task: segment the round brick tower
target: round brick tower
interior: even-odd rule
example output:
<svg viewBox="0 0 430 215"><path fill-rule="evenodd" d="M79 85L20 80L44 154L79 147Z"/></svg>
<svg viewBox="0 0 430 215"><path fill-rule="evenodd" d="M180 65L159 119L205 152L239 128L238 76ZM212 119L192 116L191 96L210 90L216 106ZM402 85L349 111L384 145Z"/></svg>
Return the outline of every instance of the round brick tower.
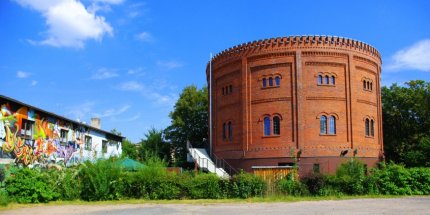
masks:
<svg viewBox="0 0 430 215"><path fill-rule="evenodd" d="M334 172L340 163L352 157L358 158L370 167L374 166L383 156L381 95L380 88L381 60L379 52L371 46L362 42L346 38L327 36L291 36L262 40L246 43L224 50L212 59L212 147L211 152L216 156L224 159L235 168L251 171L253 166L281 166L297 164L302 175L313 171ZM209 67L209 63L206 72L209 86Z"/></svg>

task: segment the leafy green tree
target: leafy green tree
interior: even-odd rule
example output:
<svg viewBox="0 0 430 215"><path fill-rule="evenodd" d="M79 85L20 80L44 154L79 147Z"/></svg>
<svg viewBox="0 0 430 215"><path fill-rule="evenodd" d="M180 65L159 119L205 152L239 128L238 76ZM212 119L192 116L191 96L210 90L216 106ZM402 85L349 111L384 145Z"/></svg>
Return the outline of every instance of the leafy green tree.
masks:
<svg viewBox="0 0 430 215"><path fill-rule="evenodd" d="M203 147L206 145L208 138L208 91L206 86L200 89L193 85L184 88L179 98L174 107L174 110L169 115L172 121L170 126L165 129L166 139L171 142L175 155L175 164L178 166L184 166L186 162L186 143L188 139L192 143L194 147Z"/></svg>
<svg viewBox="0 0 430 215"><path fill-rule="evenodd" d="M430 166L430 82L426 82L421 80L416 80L405 83L405 87L394 84L389 87L382 87L382 94L383 116L384 142L385 151L387 159L403 163L408 166Z"/></svg>
<svg viewBox="0 0 430 215"><path fill-rule="evenodd" d="M128 157L132 159L138 159L138 145L131 142L130 140L126 139L122 142L122 157Z"/></svg>
<svg viewBox="0 0 430 215"><path fill-rule="evenodd" d="M154 157L158 158L162 160L169 161L170 155L170 144L166 141L165 140L163 130L158 130L154 128L151 128L145 135L145 140L142 140L140 144L139 152L139 156L143 162L149 159Z"/></svg>

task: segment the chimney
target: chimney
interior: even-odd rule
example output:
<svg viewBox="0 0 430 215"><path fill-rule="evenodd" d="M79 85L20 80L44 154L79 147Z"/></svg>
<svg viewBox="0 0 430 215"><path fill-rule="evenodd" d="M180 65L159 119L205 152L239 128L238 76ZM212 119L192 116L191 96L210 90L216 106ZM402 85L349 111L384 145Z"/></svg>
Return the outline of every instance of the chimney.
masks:
<svg viewBox="0 0 430 215"><path fill-rule="evenodd" d="M101 129L101 123L100 118L91 118L91 126L96 128Z"/></svg>

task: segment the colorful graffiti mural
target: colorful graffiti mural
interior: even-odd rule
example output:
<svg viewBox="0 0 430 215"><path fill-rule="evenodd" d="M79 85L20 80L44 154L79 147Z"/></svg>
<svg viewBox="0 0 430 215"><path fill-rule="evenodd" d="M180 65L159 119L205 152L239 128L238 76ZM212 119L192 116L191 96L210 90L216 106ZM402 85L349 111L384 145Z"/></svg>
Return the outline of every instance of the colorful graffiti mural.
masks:
<svg viewBox="0 0 430 215"><path fill-rule="evenodd" d="M7 103L1 105L0 118L0 145L3 153L9 153L10 157L15 159L15 163L26 166L34 164L44 164L53 162L57 163L62 161L66 165L80 161L82 157L84 140L85 134L88 134L88 127L74 125L51 117L42 117L33 110L26 107L20 107L16 112L12 112L11 106Z"/></svg>

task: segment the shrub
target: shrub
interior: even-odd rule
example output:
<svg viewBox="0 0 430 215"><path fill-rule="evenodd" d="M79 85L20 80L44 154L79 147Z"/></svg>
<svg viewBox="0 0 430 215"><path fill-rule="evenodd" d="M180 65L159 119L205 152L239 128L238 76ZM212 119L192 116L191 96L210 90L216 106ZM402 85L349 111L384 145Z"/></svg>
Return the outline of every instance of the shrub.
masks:
<svg viewBox="0 0 430 215"><path fill-rule="evenodd" d="M336 187L342 192L351 195L360 195L366 193L365 184L366 181L365 168L363 163L356 159L351 159L351 160L340 165L336 172L336 176L334 180L330 180L333 184Z"/></svg>
<svg viewBox="0 0 430 215"><path fill-rule="evenodd" d="M19 203L32 203L47 202L52 200L56 200L59 196L59 193L55 192L49 182L49 178L42 175L39 171L26 168L24 168L16 171L14 174L7 178L5 182L6 186L6 190L9 196Z"/></svg>
<svg viewBox="0 0 430 215"><path fill-rule="evenodd" d="M81 187L80 197L84 200L88 201L107 200L120 199L119 185L120 169L112 160L100 160L95 163L92 163L88 161L83 164L79 170L78 176L82 186Z"/></svg>
<svg viewBox="0 0 430 215"><path fill-rule="evenodd" d="M304 196L309 194L309 191L308 191L306 186L294 177L294 174L291 173L287 175L287 177L277 181L276 185L276 189L283 194L295 196Z"/></svg>
<svg viewBox="0 0 430 215"><path fill-rule="evenodd" d="M301 181L306 185L307 189L311 195L321 195L321 192L323 188L325 185L325 176L319 173L313 173L303 178L302 179Z"/></svg>
<svg viewBox="0 0 430 215"><path fill-rule="evenodd" d="M9 204L10 200L8 195L6 191L2 189L1 191L0 189L0 206L7 206Z"/></svg>
<svg viewBox="0 0 430 215"><path fill-rule="evenodd" d="M411 177L410 186L414 195L429 195L430 193L430 168L411 168L409 170Z"/></svg>
<svg viewBox="0 0 430 215"><path fill-rule="evenodd" d="M81 182L78 178L78 170L73 168L69 168L61 171L53 170L48 172L50 176L52 181L54 181L54 191L55 191L60 194L60 199L63 200L72 200L79 199L82 187L81 186ZM56 176L55 180L51 177L53 177Z"/></svg>
<svg viewBox="0 0 430 215"><path fill-rule="evenodd" d="M372 174L370 177L369 181L374 184L374 192L382 194L399 195L409 195L413 194L410 183L413 179L410 172L403 166L392 163L388 164L389 165L382 164L380 168L376 168L372 170Z"/></svg>
<svg viewBox="0 0 430 215"><path fill-rule="evenodd" d="M258 196L263 196L263 194L266 190L267 185L265 181L260 177L252 174L242 172L232 177L231 184L232 188L231 191L230 196L234 198L246 198Z"/></svg>
<svg viewBox="0 0 430 215"><path fill-rule="evenodd" d="M221 179L214 174L198 174L197 176L193 177L187 179L188 183L187 184L189 198L196 199L216 199L228 197L225 191L228 185L228 181Z"/></svg>

